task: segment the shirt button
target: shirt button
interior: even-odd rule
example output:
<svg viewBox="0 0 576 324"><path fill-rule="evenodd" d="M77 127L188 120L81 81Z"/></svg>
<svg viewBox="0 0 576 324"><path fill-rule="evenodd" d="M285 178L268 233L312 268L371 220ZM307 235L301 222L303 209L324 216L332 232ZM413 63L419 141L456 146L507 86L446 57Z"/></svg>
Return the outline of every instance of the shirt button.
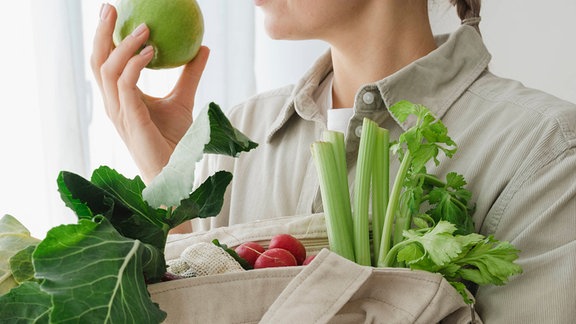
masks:
<svg viewBox="0 0 576 324"><path fill-rule="evenodd" d="M355 135L359 138L361 137L362 131L362 125L360 125L356 127L355 130Z"/></svg>
<svg viewBox="0 0 576 324"><path fill-rule="evenodd" d="M365 104L369 105L373 103L375 98L373 93L371 92L365 92L363 95L362 99Z"/></svg>

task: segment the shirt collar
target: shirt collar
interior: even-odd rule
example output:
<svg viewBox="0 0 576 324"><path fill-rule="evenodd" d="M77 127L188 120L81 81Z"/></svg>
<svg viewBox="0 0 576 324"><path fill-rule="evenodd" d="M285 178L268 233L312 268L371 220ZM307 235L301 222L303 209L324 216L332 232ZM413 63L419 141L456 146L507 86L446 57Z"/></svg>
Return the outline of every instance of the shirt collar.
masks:
<svg viewBox="0 0 576 324"><path fill-rule="evenodd" d="M483 42L481 37L473 27L463 25L450 35L443 35L436 37L438 48L427 55L417 60L393 74L373 84L364 86L378 89L387 108L399 101L405 100L424 105L434 113L438 118L442 118L448 109L487 68L491 57ZM313 66L295 86L292 93L292 98L283 108L268 133L268 142L273 136L295 113L307 120L314 120L320 118L320 112L313 98L314 91L322 81L333 69L329 50L318 59ZM409 120L400 126L407 129L413 121Z"/></svg>
<svg viewBox="0 0 576 324"><path fill-rule="evenodd" d="M321 56L293 88L290 100L284 106L268 131L267 142L269 142L277 131L281 129L288 120L296 113L302 118L306 120L318 120L322 118L320 110L314 99L314 93L321 83L332 70L332 64L330 52L329 50Z"/></svg>

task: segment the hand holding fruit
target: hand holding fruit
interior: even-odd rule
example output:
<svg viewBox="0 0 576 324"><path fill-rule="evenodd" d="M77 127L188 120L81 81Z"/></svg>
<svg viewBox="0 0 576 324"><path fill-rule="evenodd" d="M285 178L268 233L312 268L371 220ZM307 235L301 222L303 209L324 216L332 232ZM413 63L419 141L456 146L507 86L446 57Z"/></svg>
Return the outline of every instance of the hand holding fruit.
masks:
<svg viewBox="0 0 576 324"><path fill-rule="evenodd" d="M107 113L128 148L140 171L145 182L149 182L162 168L167 162L175 146L192 123L192 112L196 90L208 58L209 50L205 47L200 47L194 59L185 65L181 75L173 90L165 98L157 98L144 94L136 85L141 72L154 58L156 50L150 45L143 47L152 35L146 24L140 24L125 38L115 46L113 40L113 35L118 14L113 6L104 3L101 12L101 20L94 38L94 48L91 59L91 66L102 95Z"/></svg>

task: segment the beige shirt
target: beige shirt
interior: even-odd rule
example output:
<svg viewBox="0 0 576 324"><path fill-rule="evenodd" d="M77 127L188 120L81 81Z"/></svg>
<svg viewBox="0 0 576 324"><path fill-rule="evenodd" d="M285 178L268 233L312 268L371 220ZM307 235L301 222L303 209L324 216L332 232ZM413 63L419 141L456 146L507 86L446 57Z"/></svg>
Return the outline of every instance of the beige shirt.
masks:
<svg viewBox="0 0 576 324"><path fill-rule="evenodd" d="M471 27L463 26L451 35L438 37L438 49L383 80L363 86L356 94L354 117L350 120L346 142L351 181L359 142L357 129L361 124L363 117L369 117L391 131L391 138L396 138L409 124L400 124L391 117L386 108L403 99L425 105L441 118L459 147L457 154L451 159L442 159L439 167L430 166L429 171L442 177L452 170L465 176L477 207L474 217L477 231L484 234L494 234L497 239L509 241L522 251L518 261L525 271L503 287L481 287L477 293L477 309L485 323L571 323L576 317L576 106L541 92L527 88L518 82L497 77L488 71L490 56L478 33ZM222 213L218 217L193 222L194 230L254 221L269 218L322 212L318 180L310 152L310 144L321 137L327 121L312 98L315 90L332 69L330 56L327 52L297 84L261 94L232 109L229 115L233 124L260 145L257 149L236 159L219 156L207 156L200 164L200 181L217 170L226 169L233 173L234 178L228 189ZM393 173L398 166L396 162L391 167Z"/></svg>

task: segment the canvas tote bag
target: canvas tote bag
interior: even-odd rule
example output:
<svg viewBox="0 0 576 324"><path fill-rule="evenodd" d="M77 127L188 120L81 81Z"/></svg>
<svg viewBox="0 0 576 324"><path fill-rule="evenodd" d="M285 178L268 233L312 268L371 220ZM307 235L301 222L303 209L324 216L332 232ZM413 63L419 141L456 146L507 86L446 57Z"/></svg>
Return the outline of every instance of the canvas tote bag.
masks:
<svg viewBox="0 0 576 324"><path fill-rule="evenodd" d="M153 300L168 314L166 323L404 323L482 323L472 308L464 303L460 295L439 275L427 272L396 268L376 268L360 266L328 250L324 219L322 213L304 217L281 218L220 228L211 231L171 236L166 248L167 260L178 258L187 247L198 242L211 242L214 238L231 247L247 241L256 241L265 245L274 234L289 233L303 241L309 254L317 254L315 259L307 266L262 269L182 279L150 285L149 290Z"/></svg>

